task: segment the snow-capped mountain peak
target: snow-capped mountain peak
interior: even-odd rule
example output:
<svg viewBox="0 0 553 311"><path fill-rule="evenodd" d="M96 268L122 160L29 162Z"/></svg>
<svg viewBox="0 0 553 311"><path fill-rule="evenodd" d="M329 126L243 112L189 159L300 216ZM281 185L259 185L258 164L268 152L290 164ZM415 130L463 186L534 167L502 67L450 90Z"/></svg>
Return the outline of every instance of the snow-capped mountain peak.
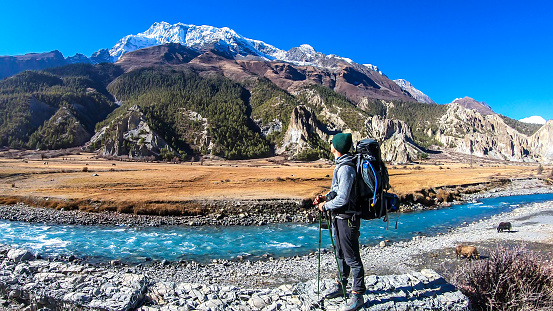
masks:
<svg viewBox="0 0 553 311"><path fill-rule="evenodd" d="M249 56L259 57L268 60L279 60L303 66L307 65L331 69L337 69L340 62L354 63L351 59L332 55L325 55L315 50L312 46L305 44L292 48L288 51L279 49L262 41L246 38L227 27L199 26L180 23L172 24L165 22L156 22L144 32L126 36L117 42L115 46L109 50L110 60L115 63L123 54L140 49L170 43L178 43L201 52L215 48L232 57Z"/></svg>
<svg viewBox="0 0 553 311"><path fill-rule="evenodd" d="M238 55L252 55L261 57L269 60L275 59L274 54L282 54L283 51L261 41L246 38L238 34L233 30L227 27L219 28L205 25L199 26L180 23L171 25L165 22L155 22L149 29L142 33L126 36L119 41L109 52L112 61L115 62L124 54L138 49L170 43L179 43L185 46L196 49L202 49L207 46L214 45L218 46L222 49Z"/></svg>
<svg viewBox="0 0 553 311"><path fill-rule="evenodd" d="M422 92L414 87L409 81L402 79L394 79L396 80L392 80L405 91L407 91L414 98L419 102L430 103L428 104L435 103L432 99Z"/></svg>
<svg viewBox="0 0 553 311"><path fill-rule="evenodd" d="M519 120L520 122L536 124L542 124L542 125L546 123L546 121L543 117L539 116L532 116L530 117L524 118Z"/></svg>
<svg viewBox="0 0 553 311"><path fill-rule="evenodd" d="M314 54L316 53L314 48L311 45L307 44L303 44L299 46L299 50L300 48L304 53L309 54Z"/></svg>

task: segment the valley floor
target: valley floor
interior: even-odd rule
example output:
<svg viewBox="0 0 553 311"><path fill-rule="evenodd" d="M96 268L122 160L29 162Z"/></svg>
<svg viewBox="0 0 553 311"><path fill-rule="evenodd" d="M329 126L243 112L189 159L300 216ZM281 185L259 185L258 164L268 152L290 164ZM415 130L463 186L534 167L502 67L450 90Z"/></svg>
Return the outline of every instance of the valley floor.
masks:
<svg viewBox="0 0 553 311"><path fill-rule="evenodd" d="M238 215L243 213L242 203L250 203L255 208L264 208L258 202L285 200L284 205L300 205L329 189L333 172L332 162L322 160L315 162L287 162L278 157L265 159L233 161L207 159L201 162L189 162L176 164L114 161L96 158L95 154L54 155L44 159L37 153L16 154L3 151L0 155L0 203L11 204L21 201L36 206L43 206L67 210L77 209L85 211L114 211L131 214L150 215L200 215L225 213ZM453 156L444 153L418 164L402 165L388 165L392 193L405 196L447 186L451 192L462 192L474 185L500 182L511 179L546 178L551 171L551 167L544 167L540 175L536 163L519 163L474 159L474 164L459 155ZM481 187L469 191L486 190Z"/></svg>

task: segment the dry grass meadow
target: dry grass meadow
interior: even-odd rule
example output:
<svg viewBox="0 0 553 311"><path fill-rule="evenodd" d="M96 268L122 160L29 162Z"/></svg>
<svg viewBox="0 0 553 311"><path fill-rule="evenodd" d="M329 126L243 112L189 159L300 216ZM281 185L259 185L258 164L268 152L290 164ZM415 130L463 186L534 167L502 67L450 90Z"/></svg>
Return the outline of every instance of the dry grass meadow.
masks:
<svg viewBox="0 0 553 311"><path fill-rule="evenodd" d="M174 204L193 201L212 200L290 199L307 199L329 190L334 166L329 162L294 163L265 159L242 161L207 160L202 163L190 162L176 164L166 163L127 162L101 159L97 159L94 154L82 154L43 159L35 158L0 158L0 196L4 203L12 203L19 199L64 202L110 202L117 206L132 204ZM474 162L472 169L468 163L431 160L413 165L388 165L393 193L406 194L427 188L461 185L486 182L496 179L532 177L537 174L537 164L530 164L499 162ZM552 168L544 168L544 173L549 173Z"/></svg>

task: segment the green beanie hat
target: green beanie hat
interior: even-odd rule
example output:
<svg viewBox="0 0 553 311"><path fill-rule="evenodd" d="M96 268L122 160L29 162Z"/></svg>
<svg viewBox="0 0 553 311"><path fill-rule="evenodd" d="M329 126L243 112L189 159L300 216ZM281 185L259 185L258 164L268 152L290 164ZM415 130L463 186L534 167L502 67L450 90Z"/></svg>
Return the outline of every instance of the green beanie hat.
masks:
<svg viewBox="0 0 553 311"><path fill-rule="evenodd" d="M333 137L332 142L333 145L336 150L342 154L345 154L349 152L351 148L352 144L352 137L351 133L338 133Z"/></svg>

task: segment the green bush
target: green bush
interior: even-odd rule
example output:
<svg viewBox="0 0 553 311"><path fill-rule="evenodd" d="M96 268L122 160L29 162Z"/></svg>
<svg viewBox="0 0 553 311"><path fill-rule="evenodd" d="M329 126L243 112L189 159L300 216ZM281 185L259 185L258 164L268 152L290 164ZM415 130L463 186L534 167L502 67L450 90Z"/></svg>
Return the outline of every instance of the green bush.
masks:
<svg viewBox="0 0 553 311"><path fill-rule="evenodd" d="M318 150L310 149L306 149L304 150L298 154L297 153L296 159L300 161L314 161L319 159L320 157L319 151Z"/></svg>

